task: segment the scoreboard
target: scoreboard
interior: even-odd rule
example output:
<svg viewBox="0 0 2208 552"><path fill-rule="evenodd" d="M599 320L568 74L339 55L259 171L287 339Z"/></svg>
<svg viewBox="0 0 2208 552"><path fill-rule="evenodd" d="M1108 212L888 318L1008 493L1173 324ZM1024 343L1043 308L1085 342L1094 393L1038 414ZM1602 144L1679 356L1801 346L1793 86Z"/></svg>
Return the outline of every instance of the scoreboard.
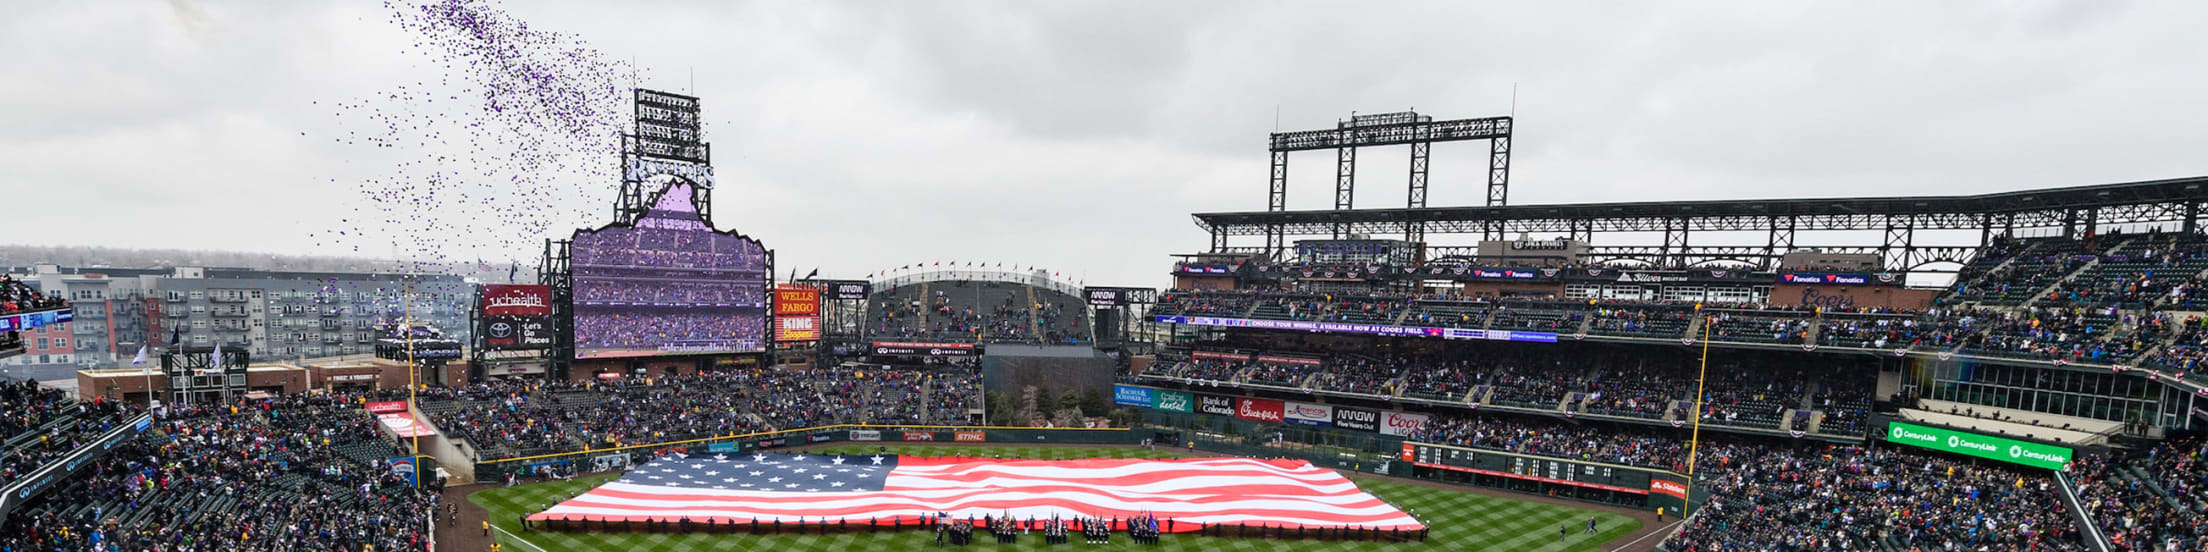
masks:
<svg viewBox="0 0 2208 552"><path fill-rule="evenodd" d="M1651 470L1619 465L1558 459L1442 445L1406 442L1402 446L1401 460L1420 467L1589 488L1641 495L1650 494L1652 486Z"/></svg>

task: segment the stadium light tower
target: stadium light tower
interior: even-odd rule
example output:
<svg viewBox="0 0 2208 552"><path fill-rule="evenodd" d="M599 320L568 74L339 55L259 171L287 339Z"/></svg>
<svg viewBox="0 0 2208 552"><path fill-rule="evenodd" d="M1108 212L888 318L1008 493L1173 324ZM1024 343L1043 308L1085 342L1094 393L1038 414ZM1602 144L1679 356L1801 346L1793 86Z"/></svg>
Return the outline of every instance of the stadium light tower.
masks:
<svg viewBox="0 0 2208 552"><path fill-rule="evenodd" d="M1332 149L1337 153L1335 211L1353 210L1356 155L1359 147L1411 145L1411 157L1406 208L1426 208L1430 148L1436 142L1488 140L1491 148L1485 206L1506 206L1513 117L1507 116L1439 121L1414 111L1401 112L1357 115L1338 123L1336 128L1272 133L1268 141L1271 154L1267 212L1285 211L1288 153L1293 152ZM1278 255L1285 251L1285 228L1277 223L1266 228L1266 253ZM1406 241L1423 242L1426 222L1411 221L1403 224ZM1505 230L1499 222L1484 228L1485 240L1501 240ZM1334 239L1341 239L1348 230L1338 223L1333 230Z"/></svg>

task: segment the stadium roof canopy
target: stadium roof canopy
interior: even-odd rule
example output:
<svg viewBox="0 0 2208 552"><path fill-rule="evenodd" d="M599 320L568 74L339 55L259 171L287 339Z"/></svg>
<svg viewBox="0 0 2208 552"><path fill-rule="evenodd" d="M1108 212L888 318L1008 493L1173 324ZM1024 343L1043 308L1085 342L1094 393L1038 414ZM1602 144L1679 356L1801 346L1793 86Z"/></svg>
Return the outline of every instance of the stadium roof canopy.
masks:
<svg viewBox="0 0 2208 552"><path fill-rule="evenodd" d="M1665 231L1664 220L1687 220L1695 230L1753 230L1758 224L1721 223L1726 220L1791 219L1798 230L1870 230L1884 228L1891 219L1906 219L1915 230L2072 226L2081 223L2113 224L2182 221L2197 220L2199 204L2208 200L2208 177L2184 178L1961 196L1936 196L1641 202L1337 210L1227 212L1194 214L1198 226L1217 235L1262 235L1275 224L1288 234L1323 234L1339 231L1378 233L1398 231L1407 223L1423 222L1431 232L1477 233L1489 222L1501 222L1510 231L1549 232L1594 231Z"/></svg>

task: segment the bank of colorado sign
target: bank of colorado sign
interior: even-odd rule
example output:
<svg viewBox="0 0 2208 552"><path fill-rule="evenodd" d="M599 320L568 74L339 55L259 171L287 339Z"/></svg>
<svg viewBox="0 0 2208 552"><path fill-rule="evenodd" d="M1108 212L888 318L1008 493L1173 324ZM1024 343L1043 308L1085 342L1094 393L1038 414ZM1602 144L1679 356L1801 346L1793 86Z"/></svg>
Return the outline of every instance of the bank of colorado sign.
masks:
<svg viewBox="0 0 2208 552"><path fill-rule="evenodd" d="M2064 470L2073 457L2073 451L2068 448L1899 422L1891 422L1884 439L1890 442L2007 462L2049 470Z"/></svg>

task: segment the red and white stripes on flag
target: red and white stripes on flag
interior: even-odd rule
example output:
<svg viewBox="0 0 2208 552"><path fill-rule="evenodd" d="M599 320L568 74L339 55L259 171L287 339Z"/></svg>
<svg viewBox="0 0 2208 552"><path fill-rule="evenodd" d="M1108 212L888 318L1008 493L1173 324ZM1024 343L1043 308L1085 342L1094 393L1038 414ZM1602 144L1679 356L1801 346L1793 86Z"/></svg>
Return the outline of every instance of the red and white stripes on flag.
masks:
<svg viewBox="0 0 2208 552"><path fill-rule="evenodd" d="M936 457L854 456L849 457L763 454L738 457L662 459L640 466L623 477L529 518L533 520L600 521L673 521L686 518L693 523L914 523L926 516L946 515L954 519L1010 516L1015 519L1132 518L1154 514L1161 520L1173 520L1171 531L1195 531L1205 524L1368 528L1382 530L1414 530L1424 528L1414 518L1362 490L1341 475L1305 461L1222 458L1167 460L1097 459L1047 461Z"/></svg>

